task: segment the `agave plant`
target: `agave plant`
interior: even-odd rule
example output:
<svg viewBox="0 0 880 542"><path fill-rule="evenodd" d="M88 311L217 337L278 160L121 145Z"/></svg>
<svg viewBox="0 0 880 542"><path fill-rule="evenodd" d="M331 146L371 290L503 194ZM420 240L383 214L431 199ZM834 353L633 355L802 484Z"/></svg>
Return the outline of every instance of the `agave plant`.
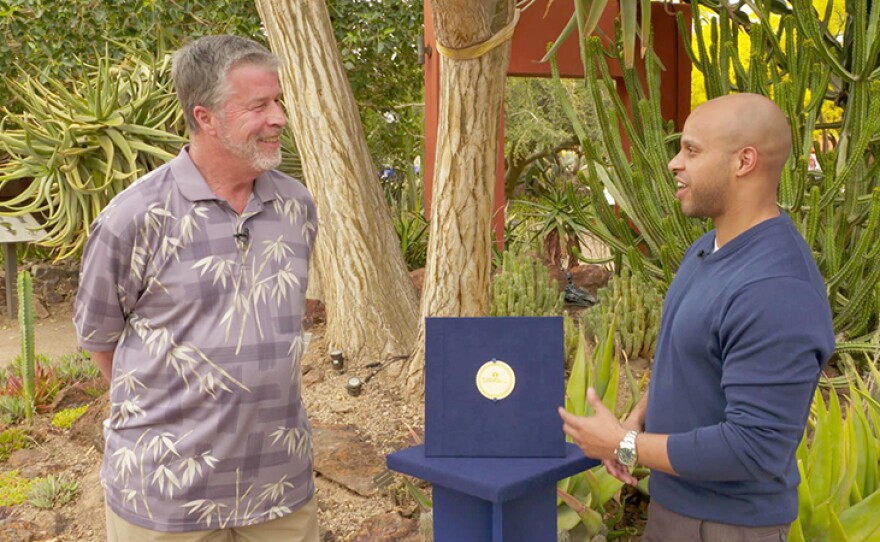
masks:
<svg viewBox="0 0 880 542"><path fill-rule="evenodd" d="M67 86L53 78L44 83L35 77L26 76L23 81L5 81L22 106L23 113L14 113L3 107L4 119L0 124L0 149L10 158L0 166L0 189L12 184L14 196L0 199L1 214L14 216L30 213L37 215L47 233L39 243L54 250L59 260L79 251L84 243L89 225L108 201L141 175L173 157L184 141L179 135L181 114L170 87L170 56L155 62L134 58L114 67L106 59L91 68L87 78Z"/></svg>
<svg viewBox="0 0 880 542"><path fill-rule="evenodd" d="M820 390L816 392L808 429L797 451L797 461L802 480L799 486L799 516L792 526L790 537L791 542L831 541L836 542L868 542L880 539L880 524L877 520L877 512L880 508L880 404L870 393L869 388L855 370L850 370L849 405L842 405L837 393L831 391L826 402ZM880 372L869 364L872 379L880 379Z"/></svg>
<svg viewBox="0 0 880 542"><path fill-rule="evenodd" d="M622 386L620 380L620 362L615 353L614 339L617 325L617 311L611 314L610 322L606 321L599 339L592 353L588 353L586 330L582 326L577 338L578 344L571 372L567 381L565 403L568 411L580 416L589 416L595 414L587 398L587 389L593 386L605 406L619 417L627 415L639 400L646 381L646 376L639 380L635 378L627 365L624 369L630 396L626 402L618 404ZM622 491L623 483L609 474L602 464L587 471L562 480L557 484L558 506L558 529L562 532L577 531L589 540L613 527L620 517L606 517L606 505ZM633 474L640 479L639 485L640 491L647 492L647 470L641 468Z"/></svg>

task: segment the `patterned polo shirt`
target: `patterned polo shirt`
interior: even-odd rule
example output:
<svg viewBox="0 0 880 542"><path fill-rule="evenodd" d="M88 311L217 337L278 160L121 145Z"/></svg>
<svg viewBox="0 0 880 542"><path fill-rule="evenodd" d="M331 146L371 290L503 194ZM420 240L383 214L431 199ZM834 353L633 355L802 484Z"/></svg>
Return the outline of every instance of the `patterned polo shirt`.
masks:
<svg viewBox="0 0 880 542"><path fill-rule="evenodd" d="M109 507L125 521L153 530L175 532L242 526L282 517L303 505L314 495L311 434L301 396L302 320L309 259L317 230L316 210L308 191L297 181L273 170L258 176L245 211L240 215L213 193L184 148L176 158L132 184L105 208L94 223L84 253L74 318L81 347L94 351L115 350L110 391L111 415L104 423L106 441L102 477Z"/></svg>

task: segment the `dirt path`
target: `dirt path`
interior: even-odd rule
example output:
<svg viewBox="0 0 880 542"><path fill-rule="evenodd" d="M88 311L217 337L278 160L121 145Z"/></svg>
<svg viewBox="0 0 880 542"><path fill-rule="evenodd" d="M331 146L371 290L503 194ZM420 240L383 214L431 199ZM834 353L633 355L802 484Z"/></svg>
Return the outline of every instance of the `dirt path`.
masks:
<svg viewBox="0 0 880 542"><path fill-rule="evenodd" d="M35 317L35 348L37 354L45 354L52 358L65 354L75 352L77 348L75 332L71 321L72 315L70 307L58 305L51 308L49 312L44 309L34 313L43 317ZM0 322L0 367L4 367L11 363L20 352L20 338L18 320L7 318L4 306Z"/></svg>

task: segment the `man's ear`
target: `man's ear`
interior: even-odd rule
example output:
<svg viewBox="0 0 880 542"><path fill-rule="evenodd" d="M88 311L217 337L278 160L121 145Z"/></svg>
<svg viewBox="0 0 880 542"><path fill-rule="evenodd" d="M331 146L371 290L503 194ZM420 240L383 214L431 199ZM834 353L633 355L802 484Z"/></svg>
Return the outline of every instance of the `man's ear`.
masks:
<svg viewBox="0 0 880 542"><path fill-rule="evenodd" d="M217 119L213 113L206 107L199 105L193 108L193 115L199 126L200 131L213 135L215 135L217 131L215 125Z"/></svg>
<svg viewBox="0 0 880 542"><path fill-rule="evenodd" d="M752 172L756 169L758 161L758 152L756 148L749 146L741 149L738 154L738 161L736 165L736 176L744 176Z"/></svg>

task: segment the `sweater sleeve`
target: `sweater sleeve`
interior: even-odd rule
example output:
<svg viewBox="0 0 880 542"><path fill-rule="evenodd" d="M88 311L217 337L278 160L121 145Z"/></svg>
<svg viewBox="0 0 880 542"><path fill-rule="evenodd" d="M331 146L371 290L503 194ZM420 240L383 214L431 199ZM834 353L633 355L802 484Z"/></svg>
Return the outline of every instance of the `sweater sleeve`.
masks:
<svg viewBox="0 0 880 542"><path fill-rule="evenodd" d="M780 277L762 280L748 285L731 300L723 312L718 327L718 338L722 362L721 386L726 400L725 419L721 423L669 436L667 450L672 467L684 478L697 481L764 481L782 477L792 461L801 438L821 368L833 352L834 340L828 303L808 282L790 277Z"/></svg>

